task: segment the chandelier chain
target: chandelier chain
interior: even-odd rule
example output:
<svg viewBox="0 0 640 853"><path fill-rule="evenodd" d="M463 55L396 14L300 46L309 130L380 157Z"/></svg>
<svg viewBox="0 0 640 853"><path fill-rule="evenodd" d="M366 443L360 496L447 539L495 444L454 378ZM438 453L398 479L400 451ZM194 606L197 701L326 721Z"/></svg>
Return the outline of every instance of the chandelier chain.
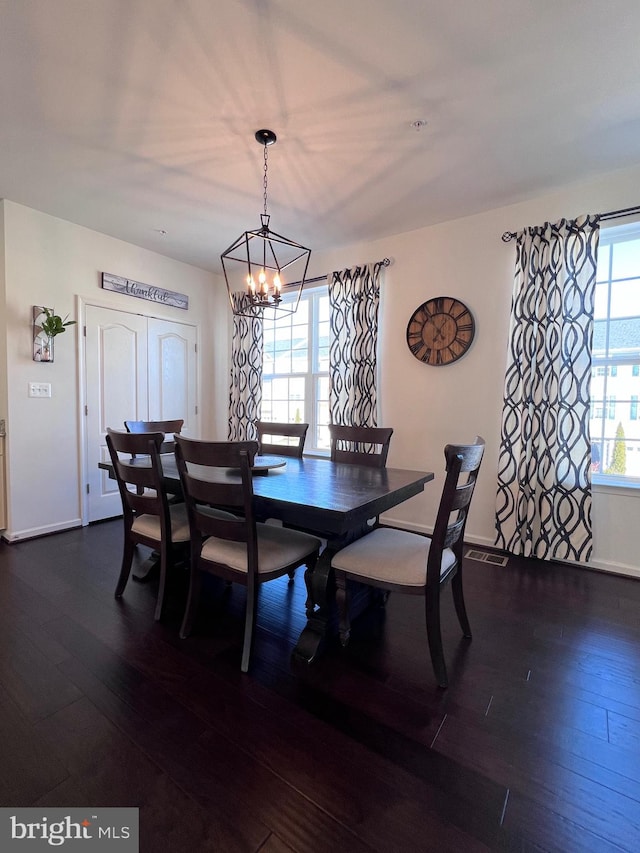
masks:
<svg viewBox="0 0 640 853"><path fill-rule="evenodd" d="M268 180L267 176L268 166L268 147L265 142L264 149L264 166L263 189L264 213L265 217L267 214L267 192Z"/></svg>

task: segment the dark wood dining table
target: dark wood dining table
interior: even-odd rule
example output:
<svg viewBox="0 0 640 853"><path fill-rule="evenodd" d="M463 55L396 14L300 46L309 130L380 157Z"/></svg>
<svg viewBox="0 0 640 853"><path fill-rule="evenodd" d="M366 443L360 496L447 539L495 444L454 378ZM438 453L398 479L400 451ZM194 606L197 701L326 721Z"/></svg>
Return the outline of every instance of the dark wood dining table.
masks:
<svg viewBox="0 0 640 853"><path fill-rule="evenodd" d="M423 491L425 484L435 477L429 472L390 468L371 468L359 465L335 463L323 458L306 457L301 459L287 457L285 465L258 470L253 478L254 503L256 516L266 519L278 519L284 523L317 535L327 543L313 572L308 577L308 586L313 607L308 609L307 622L293 652L294 661L310 663L316 658L335 620L335 588L331 564L333 553L368 532L370 520ZM178 494L181 490L175 457L166 453L162 457L165 486L170 493ZM207 475L216 478L239 479L238 472L231 470L207 469ZM113 473L110 462L101 462L100 467ZM137 457L134 464L147 464L144 457Z"/></svg>

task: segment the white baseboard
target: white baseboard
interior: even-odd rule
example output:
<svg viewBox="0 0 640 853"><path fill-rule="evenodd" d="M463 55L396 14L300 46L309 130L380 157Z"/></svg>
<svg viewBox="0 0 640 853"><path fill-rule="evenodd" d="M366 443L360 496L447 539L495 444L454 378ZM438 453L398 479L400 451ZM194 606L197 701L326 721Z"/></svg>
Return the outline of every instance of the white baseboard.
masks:
<svg viewBox="0 0 640 853"><path fill-rule="evenodd" d="M78 518L55 524L38 527L17 531L11 531L7 530L3 532L2 537L4 541L11 543L39 537L58 532L83 526L82 525L82 520Z"/></svg>
<svg viewBox="0 0 640 853"><path fill-rule="evenodd" d="M590 569L606 572L638 578L640 578L640 567L603 560L593 560L584 565Z"/></svg>

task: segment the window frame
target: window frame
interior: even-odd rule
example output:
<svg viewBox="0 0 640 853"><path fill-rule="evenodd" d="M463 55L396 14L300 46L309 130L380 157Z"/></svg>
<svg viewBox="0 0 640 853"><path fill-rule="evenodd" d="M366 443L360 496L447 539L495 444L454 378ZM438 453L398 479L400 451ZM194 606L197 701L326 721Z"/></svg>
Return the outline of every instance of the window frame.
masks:
<svg viewBox="0 0 640 853"><path fill-rule="evenodd" d="M602 456L605 442L615 440L606 434L606 422L611 420L612 403L615 413L613 419L625 420L620 415L620 411L629 411L633 395L629 391L629 399L610 392L610 380L618 377L619 369L629 367L631 376L638 376L636 366L640 360L640 339L635 350L628 352L609 353L610 325L612 320L638 317L638 313L611 317L612 284L636 279L640 287L640 275L613 278L614 249L610 247L606 277L598 276L597 285L607 284L607 316L594 316L594 322L605 322L605 354L597 356L592 353L591 383L601 382L602 392L595 400L591 390L591 405L590 428L593 428L593 416L597 408L602 414L599 419L601 427L598 433L591 432L592 443L598 443ZM616 474L606 474L601 470L592 470L592 483L597 488L606 490L610 487L617 492L626 489L640 497L640 475ZM640 240L640 221L623 225L617 224L600 230L599 249L634 240ZM640 452L640 437L626 437L626 443L634 445L634 449ZM600 466L605 463L601 457Z"/></svg>
<svg viewBox="0 0 640 853"><path fill-rule="evenodd" d="M263 367L262 382L266 377L271 380L296 378L304 380L304 409L302 420L309 423L305 446L304 455L315 456L330 456L330 448L318 446L317 438L320 428L324 425L319 416L320 405L324 398L319 398L322 379L326 379L328 388L329 372L328 363L326 370L320 370L320 300L323 296L328 298L328 284L325 280L316 284L304 287L300 297L300 305L304 302L308 305L307 327L308 337L308 360L306 372L272 373L266 374ZM283 300L287 299L286 288L283 292ZM277 319L269 322L278 323Z"/></svg>

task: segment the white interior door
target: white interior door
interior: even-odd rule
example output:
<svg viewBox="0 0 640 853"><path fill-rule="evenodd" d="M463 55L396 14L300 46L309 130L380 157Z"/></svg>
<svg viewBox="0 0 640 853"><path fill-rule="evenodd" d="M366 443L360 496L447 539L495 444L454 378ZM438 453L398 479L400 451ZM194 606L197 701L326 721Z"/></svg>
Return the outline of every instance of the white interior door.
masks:
<svg viewBox="0 0 640 853"><path fill-rule="evenodd" d="M116 482L97 466L99 461L106 461L109 457L105 439L107 427L124 430L124 421L128 419L147 419L148 405L147 333L147 317L89 305L86 309L86 342L85 346L86 384L86 419L88 506L88 521L95 521L121 514L122 507Z"/></svg>
<svg viewBox="0 0 640 853"><path fill-rule="evenodd" d="M88 487L87 520L91 522L121 514L121 502L115 481L97 467L99 462L109 460L105 438L107 427L124 430L124 421L132 419L151 420L184 419L183 433L198 438L200 433L197 403L197 369L196 346L197 331L194 326L101 307L88 305L86 309L85 362L86 390L86 480Z"/></svg>
<svg viewBox="0 0 640 853"><path fill-rule="evenodd" d="M196 328L188 325L154 318L148 318L148 330L149 420L166 420L180 418L184 419L183 434L195 438L199 436L198 416L196 395L197 391L196 360Z"/></svg>

